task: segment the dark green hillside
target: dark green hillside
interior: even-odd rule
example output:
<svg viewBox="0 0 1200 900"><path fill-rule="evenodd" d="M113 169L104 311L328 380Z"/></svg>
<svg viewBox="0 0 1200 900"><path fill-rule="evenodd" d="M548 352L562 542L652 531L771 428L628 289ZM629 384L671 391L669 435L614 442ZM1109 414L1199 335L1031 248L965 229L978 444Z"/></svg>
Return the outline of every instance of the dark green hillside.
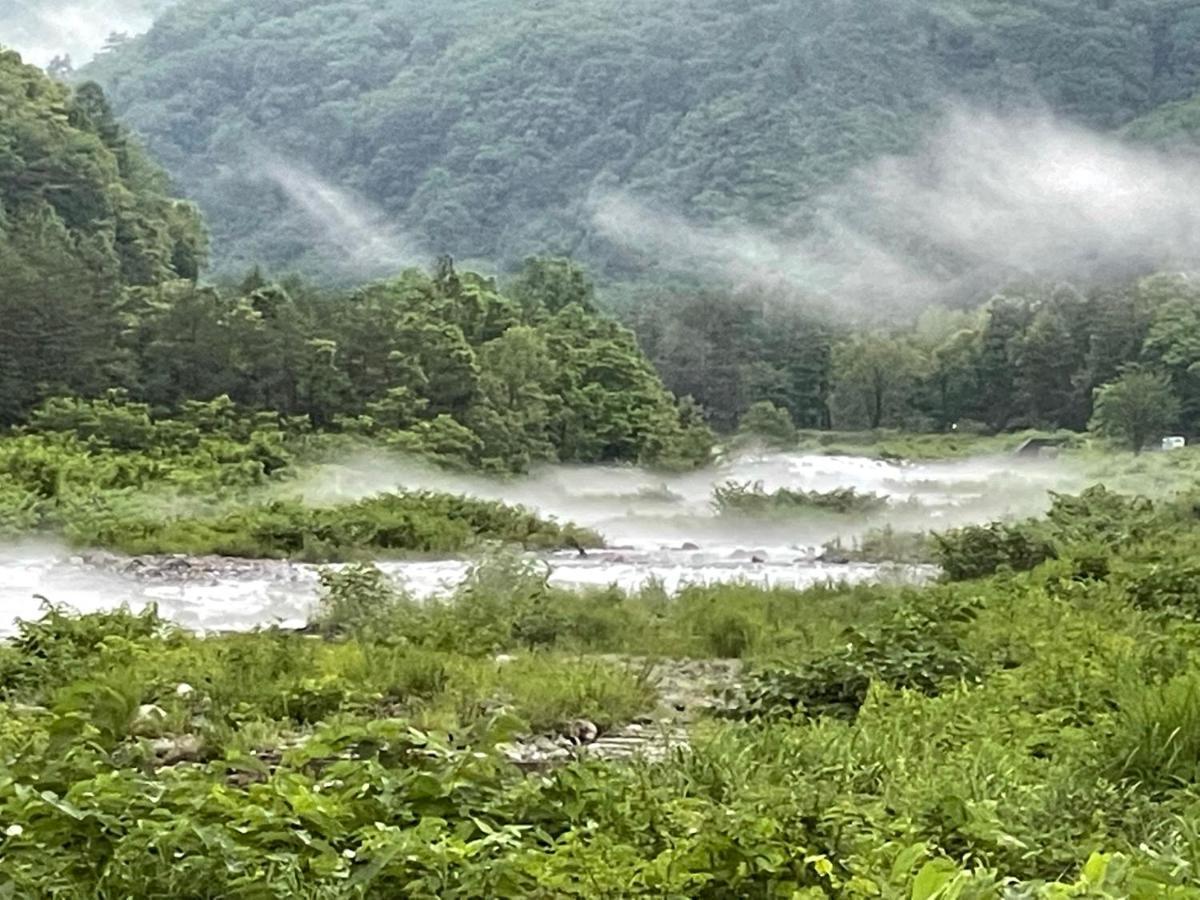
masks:
<svg viewBox="0 0 1200 900"><path fill-rule="evenodd" d="M169 11L149 34L102 56L87 72L107 86L117 107L210 218L218 269L237 270L253 262L327 269L329 261L310 254L315 228L263 171L264 148L366 198L426 251L511 262L533 252L568 253L613 267L619 253L590 232L584 198L596 186L618 185L703 221L728 219L777 225L863 160L912 146L947 96L998 106L1028 105L1040 97L1061 114L1101 129L1115 129L1165 103L1185 99L1200 85L1200 6L1147 0L945 0L933 3L766 0L589 0L459 0L436 4L399 0L200 0Z"/></svg>
<svg viewBox="0 0 1200 900"><path fill-rule="evenodd" d="M46 393L96 392L114 384L125 362L116 350L116 339L127 323L123 302L128 286L154 286L173 279L195 277L204 254L204 232L193 206L169 197L164 176L148 162L117 123L95 84L83 84L72 93L31 66L23 65L16 54L0 50L0 423L7 422Z"/></svg>

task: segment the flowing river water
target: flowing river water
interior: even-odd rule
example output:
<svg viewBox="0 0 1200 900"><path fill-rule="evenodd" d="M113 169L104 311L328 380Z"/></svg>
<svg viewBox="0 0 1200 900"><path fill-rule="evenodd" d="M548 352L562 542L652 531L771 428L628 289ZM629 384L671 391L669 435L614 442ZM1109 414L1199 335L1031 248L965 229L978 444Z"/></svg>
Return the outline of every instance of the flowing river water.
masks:
<svg viewBox="0 0 1200 900"><path fill-rule="evenodd" d="M867 529L889 524L897 530L931 530L1044 510L1050 490L1076 490L1083 481L1062 463L995 457L931 463L900 464L862 457L775 453L743 456L703 472L669 476L628 467L554 467L520 480L495 481L416 469L382 457L365 457L318 469L293 488L312 502L333 502L401 488L430 488L522 504L543 514L596 529L606 538L607 547L582 557L572 552L531 556L531 564L545 567L552 584L575 588L616 586L631 591L654 582L671 594L690 584L741 582L764 586L801 587L828 581L920 580L933 574L930 568L889 563L842 563L824 548L833 541L849 547ZM11 631L16 618L35 618L46 600L89 612L126 603L135 608L156 602L163 615L196 630L233 630L273 624L302 626L319 589L319 567L285 561L174 557L130 558L28 545L0 546L0 634ZM767 520L717 516L711 503L713 487L730 480L760 484L768 491L783 487L819 492L848 487L889 497L888 508L867 518L823 514ZM380 567L415 596L430 597L454 590L478 560L452 558L378 562Z"/></svg>

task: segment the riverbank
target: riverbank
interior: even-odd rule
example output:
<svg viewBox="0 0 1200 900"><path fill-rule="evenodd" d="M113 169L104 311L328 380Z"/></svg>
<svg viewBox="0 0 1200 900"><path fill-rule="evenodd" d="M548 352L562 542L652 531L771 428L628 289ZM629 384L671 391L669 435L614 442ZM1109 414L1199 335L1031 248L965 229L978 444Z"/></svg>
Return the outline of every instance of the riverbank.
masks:
<svg viewBox="0 0 1200 900"><path fill-rule="evenodd" d="M21 896L196 895L272 897L415 896L931 896L1022 896L1187 897L1200 885L1200 860L1192 850L1200 750L1189 724L1199 715L1200 677L1192 661L1200 580L1193 561L1200 531L1191 503L1153 504L1095 491L1059 501L1043 521L965 530L948 539L946 569L979 577L918 588L869 585L769 591L736 585L634 594L563 591L521 568L488 567L446 601L416 602L395 591L381 572L356 565L328 575L308 628L197 637L148 614L46 615L0 651L0 881Z"/></svg>

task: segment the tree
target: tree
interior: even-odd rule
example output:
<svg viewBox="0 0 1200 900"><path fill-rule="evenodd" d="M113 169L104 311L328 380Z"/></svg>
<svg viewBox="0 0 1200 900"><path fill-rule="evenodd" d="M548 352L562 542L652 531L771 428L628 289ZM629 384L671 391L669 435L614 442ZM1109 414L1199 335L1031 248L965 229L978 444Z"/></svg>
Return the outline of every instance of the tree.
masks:
<svg viewBox="0 0 1200 900"><path fill-rule="evenodd" d="M762 439L772 446L778 448L790 447L796 443L797 433L791 416L787 410L765 400L753 404L742 417L738 429L740 435Z"/></svg>
<svg viewBox="0 0 1200 900"><path fill-rule="evenodd" d="M1180 410L1180 405L1167 376L1150 370L1128 367L1117 380L1097 388L1091 428L1099 434L1120 441L1137 453L1153 438L1174 425Z"/></svg>
<svg viewBox="0 0 1200 900"><path fill-rule="evenodd" d="M1030 305L1024 298L996 297L988 306L986 323L979 338L976 381L980 414L993 431L1001 431L1009 426L1017 410L1017 359L1022 339L1031 317Z"/></svg>
<svg viewBox="0 0 1200 900"><path fill-rule="evenodd" d="M914 390L914 385L925 364L919 353L902 339L876 333L856 337L838 346L834 354L834 404L845 423L875 429L887 424L901 424L905 419Z"/></svg>
<svg viewBox="0 0 1200 900"><path fill-rule="evenodd" d="M204 234L194 207L168 197L164 178L126 138L98 85L86 83L72 91L8 51L0 50L0 323L0 425L16 422L43 399L65 393L96 395L131 374L121 335L130 328L128 299L133 285L155 288L177 279L193 277L203 256Z"/></svg>
<svg viewBox="0 0 1200 900"><path fill-rule="evenodd" d="M949 337L934 349L923 395L923 410L928 413L938 431L945 431L974 412L977 401L975 381L977 372L977 334L969 329L963 329Z"/></svg>
<svg viewBox="0 0 1200 900"><path fill-rule="evenodd" d="M1200 426L1200 286L1185 279L1161 276L1141 282L1139 292L1144 295L1152 292L1154 307L1142 348L1142 361L1169 376L1175 394L1182 399L1182 417L1184 426L1190 429Z"/></svg>
<svg viewBox="0 0 1200 900"><path fill-rule="evenodd" d="M567 259L547 259L531 257L525 260L521 270L509 289L511 296L530 312L541 311L552 314L571 304L578 304L586 310L594 310L595 291L593 286L579 266Z"/></svg>

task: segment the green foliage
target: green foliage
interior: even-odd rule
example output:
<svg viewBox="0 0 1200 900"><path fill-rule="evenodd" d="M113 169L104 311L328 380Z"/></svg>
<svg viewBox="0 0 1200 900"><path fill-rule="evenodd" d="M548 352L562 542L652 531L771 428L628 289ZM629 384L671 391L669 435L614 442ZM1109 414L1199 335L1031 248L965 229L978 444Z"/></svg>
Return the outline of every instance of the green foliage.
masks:
<svg viewBox="0 0 1200 900"><path fill-rule="evenodd" d="M178 552L257 558L300 558L318 562L349 558L364 554L456 553L493 541L535 549L593 547L601 544L598 536L584 530L541 520L529 511L493 502L428 492L388 494L340 506L313 508L297 502L274 501L258 506L247 506L225 516L152 519L124 518L92 533L90 542L135 554Z"/></svg>
<svg viewBox="0 0 1200 900"><path fill-rule="evenodd" d="M807 512L818 511L846 515L863 515L885 509L888 504L887 498L871 493L861 493L852 487L840 488L825 492L797 490L782 488L767 493L761 482L745 483L729 481L714 487L712 506L721 515L778 516L801 515Z"/></svg>
<svg viewBox="0 0 1200 900"><path fill-rule="evenodd" d="M1091 427L1098 433L1122 442L1135 453L1141 451L1152 439L1161 437L1164 431L1174 425L1179 415L1180 405L1167 377L1146 371L1130 370L1123 373L1117 380L1096 389L1094 414Z"/></svg>
<svg viewBox="0 0 1200 900"><path fill-rule="evenodd" d="M1181 785L1195 784L1200 773L1200 676L1192 670L1162 682L1125 684L1118 698L1118 712L1112 737L1106 747L1111 771L1116 777L1132 779L1148 790L1164 790Z"/></svg>
<svg viewBox="0 0 1200 900"><path fill-rule="evenodd" d="M937 602L908 603L872 634L851 628L844 636L842 645L795 668L769 669L753 674L730 708L730 715L746 718L772 718L793 716L854 718L867 698L872 683L877 682L898 690L911 690L935 697L947 682L979 680L984 668L961 643L960 632L974 617L973 605L956 600Z"/></svg>
<svg viewBox="0 0 1200 900"><path fill-rule="evenodd" d="M34 67L22 65L17 54L0 49L0 318L6 323L0 341L0 424L12 424L41 399L53 393L97 393L110 385L112 373L124 365L115 345L125 325L123 301L127 287L195 278L204 256L205 237L194 207L168 196L164 179L115 120L104 96L95 84L85 82L72 92Z"/></svg>
<svg viewBox="0 0 1200 900"><path fill-rule="evenodd" d="M1058 555L1056 548L1037 528L1028 525L997 523L980 526L968 526L934 535L936 560L949 580L956 581L984 577L1002 570L1027 571Z"/></svg>
<svg viewBox="0 0 1200 900"><path fill-rule="evenodd" d="M0 316L7 325L0 339L0 427L27 421L34 430L68 434L116 450L144 450L155 437L154 416L228 399L237 406L328 429L387 433L391 444L455 465L519 472L538 462L628 461L689 467L708 461L713 438L693 408L677 406L627 330L594 311L591 284L581 270L562 260L529 260L510 300L491 278L456 271L447 257L429 275L410 270L339 297L292 280L285 284L268 283L257 270L239 286L219 288L197 283L205 240L193 207L167 196L165 182L116 122L100 89L88 82L71 92L6 51L0 51Z"/></svg>
<svg viewBox="0 0 1200 900"><path fill-rule="evenodd" d="M312 227L275 187L242 163L243 147L259 141L286 151L330 182L378 202L385 220L405 223L433 250L518 265L530 254L568 252L622 273L639 262L595 236L587 200L594 186L620 185L706 223L779 224L869 158L906 151L921 139L947 95L1005 106L1037 96L1064 117L1102 129L1118 127L1162 103L1187 99L1198 87L1194 9L1139 0L1097 3L1078 0L945 0L931 4L876 2L798 7L785 1L735 5L719 1L602 3L458 0L450 28L439 10L412 0L342 0L331 19L327 3L221 2L176 5L146 34L105 53L85 71L110 89L116 106L209 214L221 270L237 273L260 261L279 271L338 262L317 257L296 237ZM203 102L195 96L196 72L220 103Z"/></svg>
<svg viewBox="0 0 1200 900"><path fill-rule="evenodd" d="M927 564L934 562L934 542L931 535L921 532L896 531L890 524L879 528L870 528L848 546L839 539L824 545L824 556L828 559L882 563Z"/></svg>
<svg viewBox="0 0 1200 900"><path fill-rule="evenodd" d="M851 338L836 347L832 362L835 388L832 400L837 413L835 420L839 427L851 425L873 429L905 423L912 418L905 407L915 392L916 383L922 368L921 355L905 341L885 335L864 335Z"/></svg>
<svg viewBox="0 0 1200 900"><path fill-rule="evenodd" d="M197 637L166 626L151 612L77 616L52 608L0 652L0 819L4 858L0 882L16 896L582 896L877 896L1186 898L1200 889L1197 790L1195 625L1182 619L1146 614L1129 603L1118 578L1154 568L1146 549L1183 558L1195 523L1166 506L1140 542L1106 544L1122 502L1136 520L1141 502L1093 492L1086 498L1058 498L1052 534L1100 535L1098 542L1063 545L1077 555L1034 572L911 589L822 587L803 592L765 591L742 585L689 589L672 601L657 593L576 595L551 588L538 573L505 560L482 567L458 594L442 602L411 604L370 570L350 567L333 576L313 626L328 638L277 631ZM582 718L607 731L654 711L656 675L638 659L650 649L700 657L743 655L749 663L720 720L692 722L689 745L658 759L563 761L530 776L505 760L498 745L523 733L576 734ZM1072 579L1072 568L1087 547L1110 562L1110 577Z"/></svg>
<svg viewBox="0 0 1200 900"><path fill-rule="evenodd" d="M754 404L742 415L738 429L741 435L767 442L770 447L787 448L795 444L797 436L796 428L787 409L778 407L769 401L764 400Z"/></svg>
<svg viewBox="0 0 1200 900"><path fill-rule="evenodd" d="M1154 416L1148 434L1178 425L1187 434L1200 422L1200 408L1190 399L1200 395L1195 366L1200 360L1195 309L1200 308L1192 279L1163 273L1131 281L1103 280L1089 287L1032 283L1009 287L975 312L930 308L913 321L870 332L830 321L801 304L766 293L744 292L736 296L667 288L616 293L612 301L635 330L644 349L674 393L696 397L716 427L730 432L753 405L767 403L786 410L803 428L869 430L873 441L882 427L946 432L965 446L974 432L994 433L1022 429L1086 429L1094 416L1100 389L1117 382L1125 370L1162 372L1170 387L1134 381ZM1130 439L1116 423L1102 429L1126 444ZM1105 415L1129 422L1114 404ZM1178 411L1171 395L1184 401Z"/></svg>

